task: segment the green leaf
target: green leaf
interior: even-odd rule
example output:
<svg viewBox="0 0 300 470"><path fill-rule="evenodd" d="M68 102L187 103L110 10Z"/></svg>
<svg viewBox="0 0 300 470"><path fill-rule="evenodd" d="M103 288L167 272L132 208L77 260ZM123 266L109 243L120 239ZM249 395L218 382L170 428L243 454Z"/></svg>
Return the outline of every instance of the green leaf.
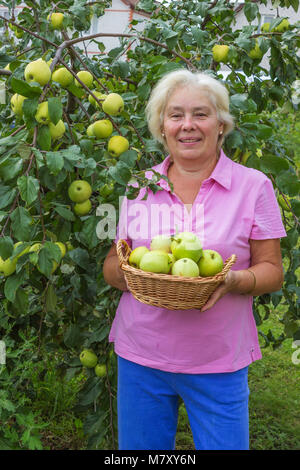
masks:
<svg viewBox="0 0 300 470"><path fill-rule="evenodd" d="M126 186L131 177L131 172L128 166L122 161L118 161L116 165L109 168L108 172L111 177L116 181L122 185Z"/></svg>
<svg viewBox="0 0 300 470"><path fill-rule="evenodd" d="M277 174L284 170L288 170L289 169L289 165L287 161L283 158L275 156L264 156L264 157L260 159L260 164L261 170L265 172L269 172Z"/></svg>
<svg viewBox="0 0 300 470"><path fill-rule="evenodd" d="M25 80L21 80L14 77L13 76L10 83L12 88L14 92L19 94L28 98L34 98L42 93L42 89L40 87L34 86L30 86Z"/></svg>
<svg viewBox="0 0 300 470"><path fill-rule="evenodd" d="M48 99L48 110L51 122L56 125L62 117L63 107L62 109L62 104L60 98L52 97Z"/></svg>
<svg viewBox="0 0 300 470"><path fill-rule="evenodd" d="M37 143L38 148L39 148L42 150L46 150L46 151L51 149L51 137L49 128L45 125L42 126L38 128Z"/></svg>
<svg viewBox="0 0 300 470"><path fill-rule="evenodd" d="M0 209L4 209L5 208L10 204L12 203L16 195L16 189L9 186L0 185Z"/></svg>
<svg viewBox="0 0 300 470"><path fill-rule="evenodd" d="M57 296L53 284L49 284L47 289L46 296L45 306L47 312L55 312L56 307L57 303Z"/></svg>
<svg viewBox="0 0 300 470"><path fill-rule="evenodd" d="M57 175L61 171L64 166L64 159L61 152L57 151L58 152L47 152L46 155L46 159L47 165L49 169L51 174Z"/></svg>
<svg viewBox="0 0 300 470"><path fill-rule="evenodd" d="M32 219L27 209L23 207L19 206L11 213L12 229L14 235L17 240L22 241L29 241L31 236L31 227Z"/></svg>
<svg viewBox="0 0 300 470"><path fill-rule="evenodd" d="M75 324L70 324L72 325L69 325L65 332L64 337L64 341L65 345L69 348L76 348L82 341L82 330L80 326Z"/></svg>
<svg viewBox="0 0 300 470"><path fill-rule="evenodd" d="M72 94L78 98L82 99L81 98L85 95L85 90L82 88L77 87L73 81L66 89Z"/></svg>
<svg viewBox="0 0 300 470"><path fill-rule="evenodd" d="M60 206L56 206L55 209L55 210L60 216L69 221L75 221L76 219L76 218L73 212L70 210L64 207Z"/></svg>
<svg viewBox="0 0 300 470"><path fill-rule="evenodd" d="M11 256L13 251L14 243L13 245L13 240L8 236L4 236L0 238L0 257L4 260L5 260Z"/></svg>
<svg viewBox="0 0 300 470"><path fill-rule="evenodd" d="M90 249L94 248L95 247L99 244L99 240L97 236L96 228L98 223L100 219L100 217L93 215L87 218L84 222L82 229L80 233L80 240Z"/></svg>
<svg viewBox="0 0 300 470"><path fill-rule="evenodd" d="M23 283L26 279L27 278L27 274L26 270L22 270L21 272L13 274L14 275L9 276L5 282L4 289L4 293L6 297L9 301L13 303L15 300L16 294L18 289Z"/></svg>
<svg viewBox="0 0 300 470"><path fill-rule="evenodd" d="M88 254L87 250L81 248L77 248L73 250L72 250L68 253L69 257L78 265L82 268L86 270L88 270L90 266L89 254Z"/></svg>
<svg viewBox="0 0 300 470"><path fill-rule="evenodd" d="M22 158L14 157L6 157L5 159L1 161L0 166L0 176L4 181L8 181L16 177L16 175L20 172L22 168L23 162Z"/></svg>
<svg viewBox="0 0 300 470"><path fill-rule="evenodd" d="M23 112L24 119L27 126L28 127L33 128L36 124L35 117L36 111L37 113L38 101L38 97L34 97L36 98L28 99L24 100L22 108Z"/></svg>
<svg viewBox="0 0 300 470"><path fill-rule="evenodd" d="M257 4L255 4L251 2L246 2L244 5L243 11L249 23L256 19L259 14L259 10Z"/></svg>
<svg viewBox="0 0 300 470"><path fill-rule="evenodd" d="M17 183L18 189L19 187L21 197L23 201L30 205L37 199L39 190L39 181L31 176L22 175L22 176L18 178Z"/></svg>

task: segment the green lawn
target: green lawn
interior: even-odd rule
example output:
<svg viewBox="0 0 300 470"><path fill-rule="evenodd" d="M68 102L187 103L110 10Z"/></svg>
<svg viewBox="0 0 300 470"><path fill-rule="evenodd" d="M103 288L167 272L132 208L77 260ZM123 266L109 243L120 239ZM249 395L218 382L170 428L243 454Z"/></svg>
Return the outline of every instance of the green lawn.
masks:
<svg viewBox="0 0 300 470"><path fill-rule="evenodd" d="M250 435L250 450L300 450L300 387L299 380L300 364L293 364L292 355L296 350L292 345L292 340L287 340L278 349L274 350L270 347L262 348L263 359L251 364L249 368L249 386L250 390L249 405ZM180 406L180 416L177 435L177 449L195 449L184 405ZM273 312L260 329L266 334L270 328L277 337L282 330L282 326L279 320L279 315ZM265 345L264 340L260 339L261 346Z"/></svg>

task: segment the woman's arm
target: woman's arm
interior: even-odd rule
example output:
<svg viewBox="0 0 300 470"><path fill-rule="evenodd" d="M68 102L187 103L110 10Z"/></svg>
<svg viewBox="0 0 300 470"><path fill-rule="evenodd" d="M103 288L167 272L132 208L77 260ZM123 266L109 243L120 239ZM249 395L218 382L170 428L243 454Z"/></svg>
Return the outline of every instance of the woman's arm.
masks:
<svg viewBox="0 0 300 470"><path fill-rule="evenodd" d="M283 286L284 277L280 244L280 239L271 239L267 240L250 240L251 264L251 268L237 271L230 270L227 275L225 280L215 291L201 310L202 312L210 308L222 297L229 292L254 296L277 291Z"/></svg>
<svg viewBox="0 0 300 470"><path fill-rule="evenodd" d="M128 291L127 285L123 271L120 269L118 256L115 243L113 243L105 259L103 267L103 273L106 283L122 291Z"/></svg>

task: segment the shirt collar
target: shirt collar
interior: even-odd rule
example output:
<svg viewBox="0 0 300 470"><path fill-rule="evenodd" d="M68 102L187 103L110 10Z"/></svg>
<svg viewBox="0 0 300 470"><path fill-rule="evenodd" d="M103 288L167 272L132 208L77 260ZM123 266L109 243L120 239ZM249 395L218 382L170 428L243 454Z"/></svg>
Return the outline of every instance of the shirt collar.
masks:
<svg viewBox="0 0 300 470"><path fill-rule="evenodd" d="M204 181L209 181L210 179L214 180L226 189L231 189L232 171L232 167L233 163L231 159L228 158L222 150L221 150L219 159L212 173L208 179ZM170 164L170 154L160 163L152 168L159 174L167 176L167 172ZM156 183L166 190L170 191L169 184L163 178ZM150 179L154 178L153 177L153 172L149 169L144 175Z"/></svg>

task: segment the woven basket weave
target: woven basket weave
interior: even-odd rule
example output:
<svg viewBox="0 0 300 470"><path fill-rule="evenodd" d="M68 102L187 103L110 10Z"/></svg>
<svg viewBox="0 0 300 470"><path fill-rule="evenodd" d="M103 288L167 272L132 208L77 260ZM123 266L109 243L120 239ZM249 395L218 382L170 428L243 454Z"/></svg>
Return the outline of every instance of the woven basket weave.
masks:
<svg viewBox="0 0 300 470"><path fill-rule="evenodd" d="M120 239L117 244L117 251L120 267L123 271L130 291L136 299L143 303L163 308L175 310L200 309L207 301L211 295L225 278L228 271L235 262L237 258L234 254L225 261L222 271L214 276L210 277L184 277L167 274L161 274L146 272L129 265L128 260L131 252L130 248L125 240Z"/></svg>

